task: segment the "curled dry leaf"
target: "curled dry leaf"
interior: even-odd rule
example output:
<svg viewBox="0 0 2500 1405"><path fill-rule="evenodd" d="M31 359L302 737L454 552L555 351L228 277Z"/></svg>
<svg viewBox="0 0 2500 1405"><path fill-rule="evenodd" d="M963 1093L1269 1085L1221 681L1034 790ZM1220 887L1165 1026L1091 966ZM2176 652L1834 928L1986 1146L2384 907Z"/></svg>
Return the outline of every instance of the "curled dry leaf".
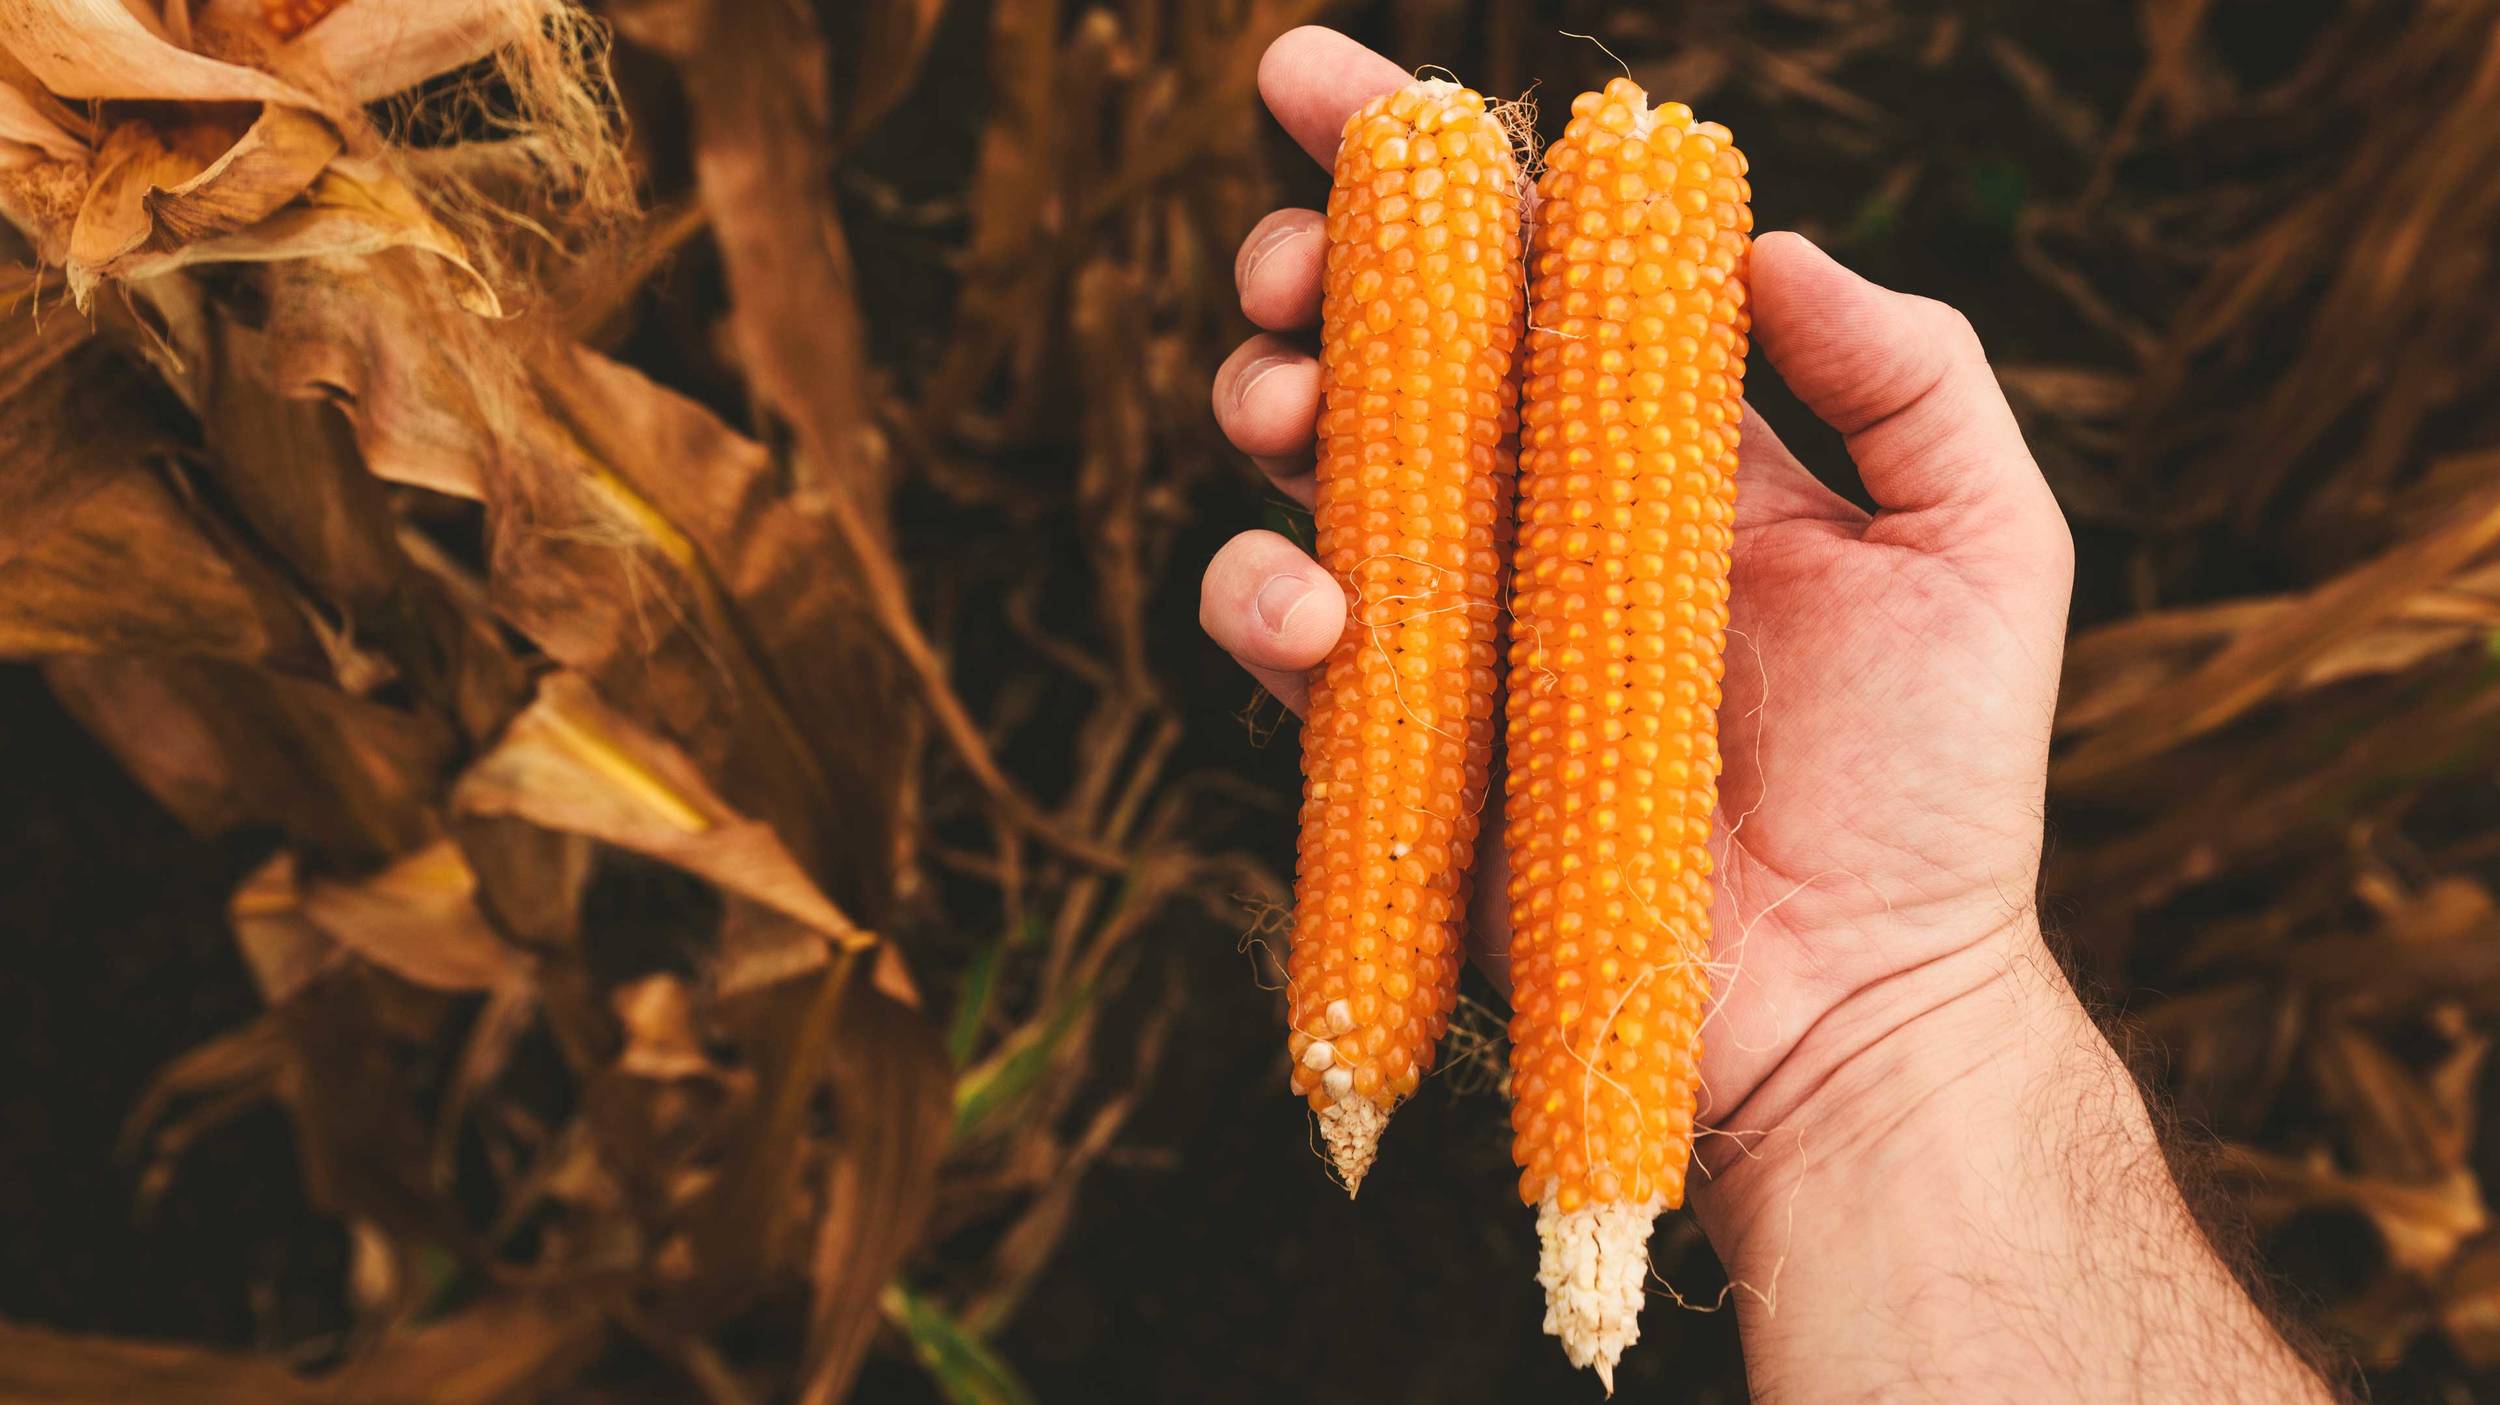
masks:
<svg viewBox="0 0 2500 1405"><path fill-rule="evenodd" d="M331 124L306 111L270 104L239 134L215 113L169 123L134 118L110 129L95 159L92 182L70 236L67 266L73 291L82 298L102 276L141 276L174 265L166 255L254 224L303 195L343 147Z"/></svg>

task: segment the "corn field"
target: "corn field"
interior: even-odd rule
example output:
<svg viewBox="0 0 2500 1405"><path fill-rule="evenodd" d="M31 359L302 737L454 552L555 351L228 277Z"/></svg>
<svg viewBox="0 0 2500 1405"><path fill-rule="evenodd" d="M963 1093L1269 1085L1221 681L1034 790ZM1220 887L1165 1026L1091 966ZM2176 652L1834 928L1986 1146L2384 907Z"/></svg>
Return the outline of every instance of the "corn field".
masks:
<svg viewBox="0 0 2500 1405"><path fill-rule="evenodd" d="M1494 95L1566 98L1621 71L1725 120L1746 143L1761 228L1799 228L1869 275L1969 312L2076 532L2081 568L2052 772L2045 913L2071 964L2177 1120L2180 1165L2288 1316L2387 1398L2467 1400L2500 1390L2500 1234L2488 1205L2500 949L2500 0L2147 0L2091 7L1859 0L835 0L0 0L0 745L12 855L0 883L0 1402L593 1402L1541 1399L1567 1378L1538 1335L1533 1241L1513 1215L1498 1001L1471 972L1442 1058L1355 1206L1313 1166L1276 1034L1296 787L1293 724L1196 631L1198 571L1239 527L1310 528L1214 430L1208 378L1243 333L1231 259L1251 223L1326 186L1257 105L1254 66L1276 33L1318 20ZM1731 1314L1653 1309L1627 1399L1743 1399ZM1697 1230L1670 1221L1655 1266L1699 1310L1725 1286ZM1753 400L1811 464L1847 461L1765 372Z"/></svg>

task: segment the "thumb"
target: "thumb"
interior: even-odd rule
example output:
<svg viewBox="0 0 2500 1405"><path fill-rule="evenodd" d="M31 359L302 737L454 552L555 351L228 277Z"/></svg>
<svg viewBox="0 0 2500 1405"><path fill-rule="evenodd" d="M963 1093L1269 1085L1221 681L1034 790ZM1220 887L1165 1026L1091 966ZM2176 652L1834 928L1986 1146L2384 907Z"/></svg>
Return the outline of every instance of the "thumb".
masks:
<svg viewBox="0 0 2500 1405"><path fill-rule="evenodd" d="M1945 303L1882 288L1842 266L1803 236L1782 232L1760 237L1750 255L1756 338L1773 366L1805 405L1844 436L1867 490L1887 517L1929 513L1946 519L1984 518L1995 526L2018 529L2020 546L2044 547L2046 535L2065 538L2063 521L1967 318Z"/></svg>

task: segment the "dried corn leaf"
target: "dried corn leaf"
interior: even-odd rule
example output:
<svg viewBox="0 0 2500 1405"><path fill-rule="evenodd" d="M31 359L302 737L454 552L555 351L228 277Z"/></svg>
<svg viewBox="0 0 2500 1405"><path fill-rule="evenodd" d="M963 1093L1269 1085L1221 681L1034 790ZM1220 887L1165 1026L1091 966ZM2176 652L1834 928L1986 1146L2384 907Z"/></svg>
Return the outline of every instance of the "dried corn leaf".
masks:
<svg viewBox="0 0 2500 1405"><path fill-rule="evenodd" d="M760 400L798 432L803 491L851 495L862 531L883 534L878 515L887 494L887 465L868 410L863 338L847 241L831 199L832 114L826 84L827 51L812 11L799 6L746 4L733 0L675 0L663 7L623 4L616 13L628 34L662 49L677 65L693 115L696 177L732 291L730 319L742 369Z"/></svg>
<svg viewBox="0 0 2500 1405"><path fill-rule="evenodd" d="M385 486L364 469L350 427L334 408L317 401L284 397L264 377L276 351L268 337L221 318L208 333L210 360L225 372L206 392L202 418L213 455L207 470L236 515L289 566L340 626L333 649L376 648L389 660L364 664L371 671L386 667L475 738L491 735L524 697L525 681L478 593L450 567L429 553L422 566L406 547L425 539L405 534Z"/></svg>
<svg viewBox="0 0 2500 1405"><path fill-rule="evenodd" d="M2410 1273L2436 1276L2453 1257L2461 1244L2489 1229L2489 1215L2474 1175L2462 1169L2425 1181L2399 1181L2342 1172L2232 1143L2224 1148L2222 1169L2246 1183L2252 1212L2262 1222L2276 1222L2298 1211L2324 1206L2350 1209L2365 1216L2378 1229L2393 1264Z"/></svg>
<svg viewBox="0 0 2500 1405"><path fill-rule="evenodd" d="M453 808L464 816L518 818L548 829L584 835L676 865L790 917L838 943L865 946L871 942L816 888L769 827L735 812L714 792L684 753L653 736L600 700L585 679L556 673L543 680L537 698L514 721L499 744L464 773L452 794Z"/></svg>
<svg viewBox="0 0 2500 1405"><path fill-rule="evenodd" d="M2293 678L2333 648L2381 623L2409 598L2423 594L2500 542L2500 489L2492 489L2433 535L2408 543L2334 581L2288 610L2257 624L2175 686L2149 696L2135 710L2108 717L2101 732L2059 758L2053 774L2067 785L2082 785L2177 748L2182 743L2220 727L2277 694Z"/></svg>
<svg viewBox="0 0 2500 1405"><path fill-rule="evenodd" d="M0 46L53 93L65 98L105 98L213 102L269 102L322 110L305 92L262 70L222 61L181 48L145 23L123 0L19 0L0 8Z"/></svg>
<svg viewBox="0 0 2500 1405"><path fill-rule="evenodd" d="M306 877L293 854L281 851L246 880L230 906L230 918L247 950L278 951L304 948L310 938L351 951L420 986L457 992L489 990L518 984L527 976L527 964L488 924L476 901L476 880L453 842L444 838L397 859L378 871L360 878Z"/></svg>
<svg viewBox="0 0 2500 1405"><path fill-rule="evenodd" d="M23 544L0 561L0 658L122 652L220 657L317 672L322 657L314 635L281 577L213 536L214 529L155 472L127 460L58 514L40 538Z"/></svg>
<svg viewBox="0 0 2500 1405"><path fill-rule="evenodd" d="M154 226L149 235L160 246L176 246L251 226L304 193L344 145L328 121L308 112L272 104L265 106L251 126L205 168L175 185L145 191L142 202Z"/></svg>
<svg viewBox="0 0 2500 1405"><path fill-rule="evenodd" d="M895 998L883 981L863 980L846 1002L831 1050L829 1081L838 1136L830 1158L809 1274L812 1289L802 1405L833 1405L847 1396L876 1331L879 1296L913 1252L936 1202L935 1170L949 1143L948 1091L952 1075L934 1026L916 1006ZM880 961L899 972L900 962Z"/></svg>
<svg viewBox="0 0 2500 1405"><path fill-rule="evenodd" d="M2330 1023L2318 1031L2308 1047L2310 1074L2319 1086L2322 1102L2348 1130L2347 1140L2353 1161L2363 1173L2403 1182L2429 1182L2465 1166L2467 1127L2458 1122L2425 1084L2372 1037L2348 1024Z"/></svg>
<svg viewBox="0 0 2500 1405"><path fill-rule="evenodd" d="M129 255L113 268L117 276L143 280L194 265L220 262L265 263L318 258L348 258L405 250L426 254L449 265L456 275L450 281L451 294L465 310L483 317L501 316L501 304L494 290L471 261L461 242L391 173L377 165L342 160L330 163L304 193L303 199L246 228L170 248Z"/></svg>
<svg viewBox="0 0 2500 1405"><path fill-rule="evenodd" d="M859 36L850 69L852 78L845 95L842 146L854 143L907 94L920 69L946 7L945 0L870 0L857 24Z"/></svg>
<svg viewBox="0 0 2500 1405"><path fill-rule="evenodd" d="M341 6L287 40L272 61L284 73L321 73L356 102L372 102L407 90L434 76L459 70L553 22L580 24L556 0L359 0ZM250 0L213 0L207 8L213 15L239 7Z"/></svg>
<svg viewBox="0 0 2500 1405"><path fill-rule="evenodd" d="M72 130L70 114L39 101L37 96L0 79L0 169L14 169L42 160L84 164L90 154L86 141Z"/></svg>
<svg viewBox="0 0 2500 1405"><path fill-rule="evenodd" d="M849 737L899 735L904 707L888 642L899 629L923 650L897 564L857 532L857 507L844 493L791 487L769 455L696 404L605 358L578 351L539 364L539 386L555 416L597 464L597 497L656 548L692 589L682 608L706 641L707 662L677 681L707 713L716 707L717 676L736 678L747 701L743 715L679 719L678 707L638 658L615 652L635 638L583 639L603 696L686 742L733 803L773 825L793 854L842 901L873 915L896 882L890 856L840 836L889 833L904 775L914 759L905 748L848 745ZM513 570L548 569L547 588L561 587L573 563L543 557ZM527 587L533 616L559 608L530 582L512 580L516 592Z"/></svg>
<svg viewBox="0 0 2500 1405"><path fill-rule="evenodd" d="M2470 1365L2481 1371L2500 1367L2500 1237L2486 1237L2468 1246L2451 1264L2442 1288L2439 1315L2440 1325L2452 1347Z"/></svg>
<svg viewBox="0 0 2500 1405"><path fill-rule="evenodd" d="M64 705L159 802L195 831L212 834L242 823L275 824L311 851L346 867L384 861L434 838L433 795L451 754L451 739L441 724L352 696L331 687L214 661L97 656L53 659L44 666L47 681Z"/></svg>
<svg viewBox="0 0 2500 1405"><path fill-rule="evenodd" d="M479 328L443 317L404 270L373 259L343 257L305 260L267 270L267 290L273 306L266 332L266 376L278 393L293 397L325 397L336 403L354 426L366 466L378 478L473 500L486 497L482 476L496 461L500 436L520 440L511 451L525 452L524 430L511 422L517 412L494 394L496 373L504 360Z"/></svg>

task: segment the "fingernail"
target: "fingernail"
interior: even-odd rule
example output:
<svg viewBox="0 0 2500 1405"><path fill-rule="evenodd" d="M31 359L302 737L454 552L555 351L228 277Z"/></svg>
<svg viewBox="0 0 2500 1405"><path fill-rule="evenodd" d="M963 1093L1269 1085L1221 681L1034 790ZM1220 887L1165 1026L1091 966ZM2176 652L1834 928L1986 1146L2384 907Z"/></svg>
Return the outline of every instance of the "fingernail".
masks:
<svg viewBox="0 0 2500 1405"><path fill-rule="evenodd" d="M1297 576L1280 575L1270 579L1260 590L1254 602L1255 608L1263 624L1273 633L1282 634L1293 615L1312 597L1313 588L1310 582Z"/></svg>
<svg viewBox="0 0 2500 1405"><path fill-rule="evenodd" d="M1282 355L1270 355L1255 360L1246 367L1236 384L1235 405L1245 406L1253 390L1258 383L1287 364L1292 358Z"/></svg>
<svg viewBox="0 0 2500 1405"><path fill-rule="evenodd" d="M1275 251L1302 233L1299 227L1287 226L1271 232L1251 247L1244 257L1237 279L1237 284L1245 293L1260 267Z"/></svg>

